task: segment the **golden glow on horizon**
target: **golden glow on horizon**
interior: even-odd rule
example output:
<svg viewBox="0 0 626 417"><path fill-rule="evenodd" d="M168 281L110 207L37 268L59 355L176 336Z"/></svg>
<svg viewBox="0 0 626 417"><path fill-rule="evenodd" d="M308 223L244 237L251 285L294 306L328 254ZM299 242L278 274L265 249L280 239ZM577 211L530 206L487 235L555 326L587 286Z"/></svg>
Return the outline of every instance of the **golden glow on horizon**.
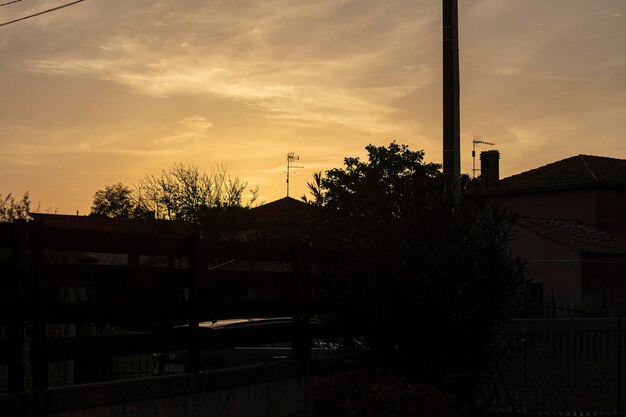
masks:
<svg viewBox="0 0 626 417"><path fill-rule="evenodd" d="M192 163L207 171L223 162L231 173L261 188L261 199L269 201L285 195L285 157L291 150L301 156L302 169L291 178L292 196L302 195L313 172L339 166L344 156L362 155L367 143L382 145L394 140L425 151L428 161L441 161L440 2L431 0L363 1L334 0L216 1L92 1L3 28L0 32L0 128L3 151L0 155L0 194L29 190L34 201L63 213L88 212L94 191L118 180L130 186L143 176L171 166L176 162ZM471 170L471 139L477 134L496 142L502 153L502 175L507 175L580 153L626 158L624 133L626 125L626 33L624 0L476 0L460 4L463 171ZM35 11L43 5L23 2L0 9L2 21Z"/></svg>

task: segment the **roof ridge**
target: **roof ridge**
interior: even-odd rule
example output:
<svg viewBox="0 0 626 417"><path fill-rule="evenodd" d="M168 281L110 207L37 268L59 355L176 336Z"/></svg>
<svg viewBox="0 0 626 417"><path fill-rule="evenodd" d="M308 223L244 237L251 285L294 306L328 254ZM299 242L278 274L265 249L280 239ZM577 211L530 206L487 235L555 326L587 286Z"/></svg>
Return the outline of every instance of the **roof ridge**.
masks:
<svg viewBox="0 0 626 417"><path fill-rule="evenodd" d="M620 158L605 156L598 155L584 154L580 154L577 156L582 156L592 158L602 159L606 159L618 161L626 161L626 158Z"/></svg>
<svg viewBox="0 0 626 417"><path fill-rule="evenodd" d="M580 153L579 158L589 174L591 175L593 181L598 181L598 177L597 176L593 171L585 159L586 155L581 154Z"/></svg>
<svg viewBox="0 0 626 417"><path fill-rule="evenodd" d="M491 190L485 189L485 194L513 193L520 192L553 190L577 188L605 186L615 188L626 189L626 159L596 156L583 154L573 156L530 169L501 179L497 187Z"/></svg>
<svg viewBox="0 0 626 417"><path fill-rule="evenodd" d="M506 180L523 175L540 170L542 170L546 168L563 162L572 159L577 158L577 156L572 156L560 160L551 162L528 170L503 178L502 179L502 180Z"/></svg>

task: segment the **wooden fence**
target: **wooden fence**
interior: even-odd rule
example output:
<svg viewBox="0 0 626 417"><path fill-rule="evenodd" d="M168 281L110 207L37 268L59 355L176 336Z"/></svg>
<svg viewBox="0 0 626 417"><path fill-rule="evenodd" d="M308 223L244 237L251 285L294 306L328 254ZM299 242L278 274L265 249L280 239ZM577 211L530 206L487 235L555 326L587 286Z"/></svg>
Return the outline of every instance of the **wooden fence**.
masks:
<svg viewBox="0 0 626 417"><path fill-rule="evenodd" d="M309 358L314 331L311 326L311 315L323 313L336 308L337 304L328 298L322 298L324 283L315 266L341 263L341 255L312 249L300 244L284 245L214 242L185 237L98 232L47 227L39 222L18 222L0 224L0 325L9 330L9 340L0 340L0 365L8 363L8 392L29 390L24 369L24 352L29 350L32 367L32 390L45 389L49 383L49 362L68 360L87 360L123 355L146 354L184 350L189 352L188 372L198 371L200 349L248 343L292 340L294 357ZM293 317L293 326L288 329L223 329L213 332L199 332L199 322L248 317ZM127 326L143 326L141 332L101 336L78 334L73 337L51 337L49 330L52 324ZM62 296L65 290L79 287L87 296L73 300ZM120 264L103 264L95 262L101 254L117 256ZM70 260L77 254L88 255L89 264ZM187 331L173 331L173 324L187 324ZM219 267L230 262L238 264L237 268ZM249 297L254 290L263 296ZM32 335L25 339L25 329ZM164 260L160 264L153 259Z"/></svg>

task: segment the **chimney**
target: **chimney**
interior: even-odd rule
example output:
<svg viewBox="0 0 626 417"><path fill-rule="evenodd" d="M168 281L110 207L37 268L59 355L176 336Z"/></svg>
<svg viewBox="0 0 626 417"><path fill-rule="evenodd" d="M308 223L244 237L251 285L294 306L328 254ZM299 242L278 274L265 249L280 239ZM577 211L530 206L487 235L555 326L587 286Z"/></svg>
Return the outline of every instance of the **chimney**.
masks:
<svg viewBox="0 0 626 417"><path fill-rule="evenodd" d="M496 150L482 151L480 155L481 167L481 186L485 189L492 189L498 187L499 177L499 165L500 153Z"/></svg>

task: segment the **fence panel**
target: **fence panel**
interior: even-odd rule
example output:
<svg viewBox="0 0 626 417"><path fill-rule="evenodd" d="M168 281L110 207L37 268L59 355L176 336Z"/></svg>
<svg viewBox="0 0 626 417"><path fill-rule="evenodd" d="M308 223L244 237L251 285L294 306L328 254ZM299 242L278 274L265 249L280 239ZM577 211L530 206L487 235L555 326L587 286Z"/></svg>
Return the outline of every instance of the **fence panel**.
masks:
<svg viewBox="0 0 626 417"><path fill-rule="evenodd" d="M40 390L52 385L75 382L73 375L89 375L89 381L99 380L97 373L108 367L106 373L120 378L126 368L134 375L148 375L151 353L188 350L193 361L201 349L265 342L292 341L295 357L308 357L314 330L310 326L312 313L336 311L341 300L320 299L313 291L325 288L319 277L312 272L311 264L330 265L346 261L345 256L326 251L315 251L300 245L273 245L202 241L192 238L62 229L44 226L41 222L24 222L13 224L0 224L0 248L6 247L0 258L0 323L14 338L0 341L0 354L9 364L10 390L17 392L25 390L24 355L32 357L32 389ZM200 322L230 319L292 317L293 326L274 329L238 328L208 332L199 326ZM30 343L24 344L25 323L29 324ZM183 325L182 329L172 330L175 325ZM199 369L192 363L188 370Z"/></svg>
<svg viewBox="0 0 626 417"><path fill-rule="evenodd" d="M620 411L620 404L623 393L621 361L624 354L624 347L620 340L624 335L620 319L550 319L546 320L517 320L509 325L507 332L512 352L504 364L498 370L504 389L497 401L495 409L528 413L539 413L547 415L603 415Z"/></svg>

